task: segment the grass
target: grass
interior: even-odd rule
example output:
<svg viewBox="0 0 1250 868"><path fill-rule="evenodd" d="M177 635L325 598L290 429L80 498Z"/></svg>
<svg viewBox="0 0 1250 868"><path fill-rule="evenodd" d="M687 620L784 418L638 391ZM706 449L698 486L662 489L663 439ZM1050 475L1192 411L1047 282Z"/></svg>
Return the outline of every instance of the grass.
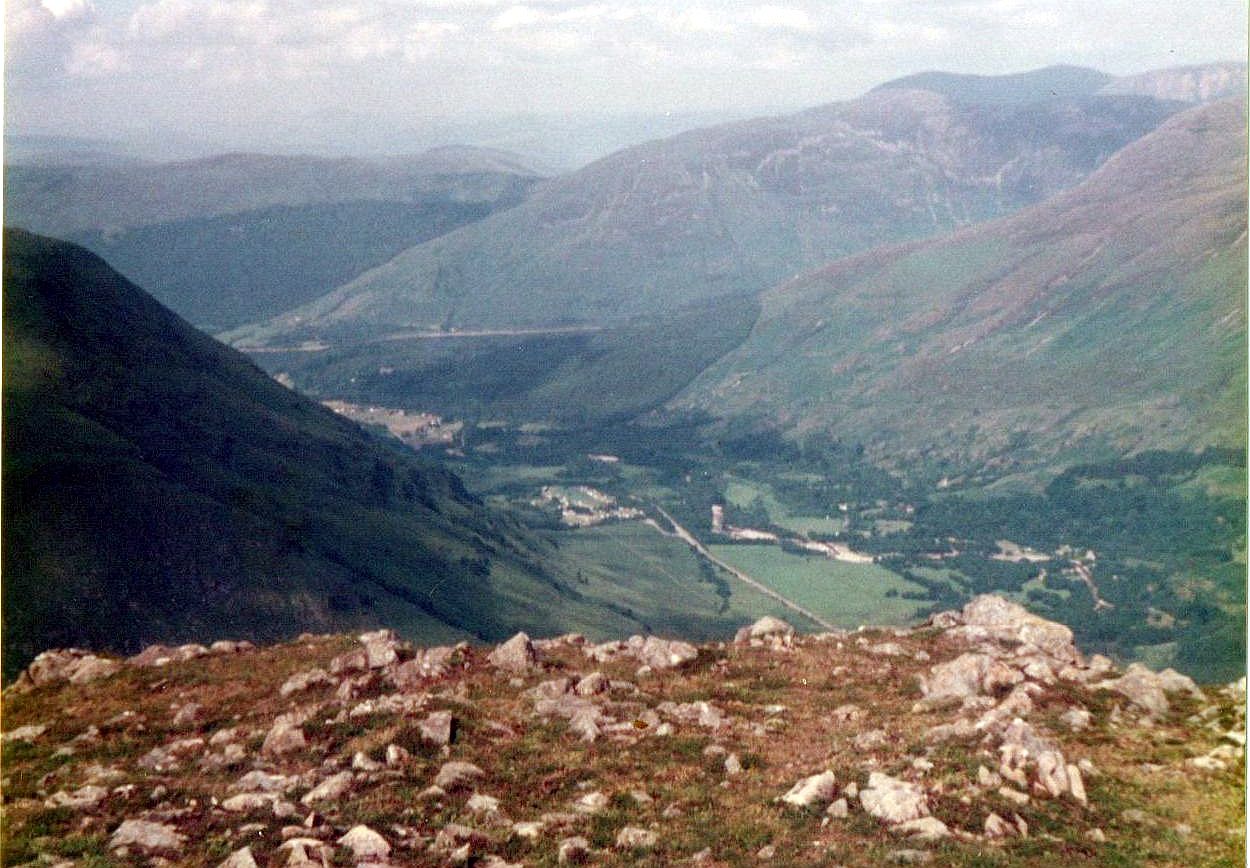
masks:
<svg viewBox="0 0 1250 868"><path fill-rule="evenodd" d="M840 518L799 515L791 512L787 506L777 499L771 487L764 483L737 478L728 480L725 491L725 496L728 501L739 507L749 507L757 500L761 501L765 507L772 523L798 534L833 534L843 531L846 522Z"/></svg>
<svg viewBox="0 0 1250 868"><path fill-rule="evenodd" d="M872 564L852 564L821 557L810 557L791 554L773 546L713 545L709 549L717 556L790 599L840 626L853 627L863 624L901 624L912 621L918 602L886 595L888 591L917 592L921 589L882 567Z"/></svg>

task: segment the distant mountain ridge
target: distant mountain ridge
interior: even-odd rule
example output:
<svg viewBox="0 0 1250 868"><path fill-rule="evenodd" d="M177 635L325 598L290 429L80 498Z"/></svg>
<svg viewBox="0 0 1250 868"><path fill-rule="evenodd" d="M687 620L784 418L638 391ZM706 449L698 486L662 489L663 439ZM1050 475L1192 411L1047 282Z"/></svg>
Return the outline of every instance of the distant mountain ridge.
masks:
<svg viewBox="0 0 1250 868"><path fill-rule="evenodd" d="M1098 92L1103 94L1124 95L1130 94L1189 103L1204 103L1245 94L1247 87L1247 67L1245 63L1229 62L1163 69L1117 79L1107 83Z"/></svg>
<svg viewBox="0 0 1250 868"><path fill-rule="evenodd" d="M1033 106L1014 103L967 105L929 91L885 88L857 100L794 114L705 128L622 151L572 174L544 182L518 207L412 249L291 315L232 335L254 343L313 333L364 334L391 327L497 326L619 321L635 315L661 313L715 297L758 291L802 270L887 241L927 236L1011 212L1076 184L1112 153L1155 127L1178 106L1145 97L1084 96Z"/></svg>
<svg viewBox="0 0 1250 868"><path fill-rule="evenodd" d="M1038 102L1053 99L1070 99L1093 95L1115 80L1113 76L1095 69L1068 65L1058 65L1021 73L994 76L949 73L940 71L926 71L886 82L869 93L885 90L927 90L954 99L970 103L1005 104Z"/></svg>
<svg viewBox="0 0 1250 868"><path fill-rule="evenodd" d="M540 176L517 156L490 149L461 147L436 149L422 154L376 160L236 153L168 163L115 166L5 166L5 223L59 236L118 229L248 211L268 207L356 201L414 202L436 196L463 202L517 201Z"/></svg>
<svg viewBox="0 0 1250 868"><path fill-rule="evenodd" d="M963 462L984 461L1011 445L1018 459L1095 445L1118 455L1146 448L1244 447L1246 440L1246 123L1243 103L1232 99L1184 112L1114 156L1082 185L1018 214L927 242L877 249L830 265L762 295L763 311L747 341L710 368L670 405L673 410L697 410L801 437L816 434L872 444L874 455L896 461L908 454L946 455Z"/></svg>

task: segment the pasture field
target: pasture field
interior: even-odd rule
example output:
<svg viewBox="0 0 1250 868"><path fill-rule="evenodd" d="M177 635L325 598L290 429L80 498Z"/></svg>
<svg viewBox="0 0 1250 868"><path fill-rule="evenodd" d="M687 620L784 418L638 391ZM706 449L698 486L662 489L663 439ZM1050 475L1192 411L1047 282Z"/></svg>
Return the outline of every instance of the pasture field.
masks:
<svg viewBox="0 0 1250 868"><path fill-rule="evenodd" d="M774 546L722 545L708 546L713 554L745 572L763 584L839 626L853 628L862 624L901 625L913 622L916 609L925 605L925 601L887 595L890 591L922 593L924 589L875 564L851 564L822 557L791 554Z"/></svg>

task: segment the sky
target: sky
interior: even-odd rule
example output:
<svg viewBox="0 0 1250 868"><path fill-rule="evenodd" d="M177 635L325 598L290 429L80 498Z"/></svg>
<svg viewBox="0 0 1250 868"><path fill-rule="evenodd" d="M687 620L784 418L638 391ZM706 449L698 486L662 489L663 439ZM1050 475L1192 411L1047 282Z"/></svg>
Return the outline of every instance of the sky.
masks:
<svg viewBox="0 0 1250 868"><path fill-rule="evenodd" d="M1087 65L1120 75L1176 65L1245 58L1247 20L1244 0L856 0L654 2L648 0L167 0L5 0L5 131L295 151L371 150L437 128L466 138L507 116L711 115L728 117L780 112L857 96L880 82L926 69L985 74L1016 72L1057 63Z"/></svg>

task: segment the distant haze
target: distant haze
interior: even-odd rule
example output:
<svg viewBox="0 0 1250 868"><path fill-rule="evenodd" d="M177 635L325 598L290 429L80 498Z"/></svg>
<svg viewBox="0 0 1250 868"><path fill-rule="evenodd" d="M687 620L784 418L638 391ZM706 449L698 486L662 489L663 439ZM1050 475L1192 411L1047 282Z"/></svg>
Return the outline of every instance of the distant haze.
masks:
<svg viewBox="0 0 1250 868"><path fill-rule="evenodd" d="M1246 52L1246 8L1243 0L1107 0L1092 5L1082 0L907 0L660 3L651 0L167 0L7 0L6 5L6 132L113 139L163 156L230 149L325 153L408 152L450 141L510 145L533 126L531 153L564 163L636 139L716 120L788 110L856 96L887 79L931 69L994 75L1060 63L1090 66L1115 75L1213 60L1242 60Z"/></svg>

